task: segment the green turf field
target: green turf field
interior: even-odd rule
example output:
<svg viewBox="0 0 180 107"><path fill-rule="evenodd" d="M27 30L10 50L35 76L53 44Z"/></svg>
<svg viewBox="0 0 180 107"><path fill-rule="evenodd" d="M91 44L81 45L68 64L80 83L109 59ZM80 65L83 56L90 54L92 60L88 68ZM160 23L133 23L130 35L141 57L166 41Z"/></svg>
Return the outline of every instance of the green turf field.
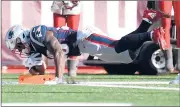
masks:
<svg viewBox="0 0 180 107"><path fill-rule="evenodd" d="M143 105L150 106L180 106L180 98L179 85L169 85L168 82L176 77L176 75L149 76L134 76L114 75L78 75L77 81L85 83L96 82L104 82L104 84L96 84L96 86L91 84L89 86L85 85L70 85L66 84L47 86L49 85L28 85L6 84L2 84L2 103L22 103L51 102L71 102L106 103L126 103L131 104L134 106L145 106ZM10 74L2 74L2 82L16 82L18 78L18 75ZM108 82L114 82L111 84L105 84ZM154 83L148 83L152 81Z"/></svg>

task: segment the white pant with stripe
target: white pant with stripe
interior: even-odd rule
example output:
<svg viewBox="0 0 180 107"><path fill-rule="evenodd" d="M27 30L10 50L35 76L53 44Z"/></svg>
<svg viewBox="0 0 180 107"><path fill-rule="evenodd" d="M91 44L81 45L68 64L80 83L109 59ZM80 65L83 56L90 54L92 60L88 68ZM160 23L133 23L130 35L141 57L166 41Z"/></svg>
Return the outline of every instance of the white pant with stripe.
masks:
<svg viewBox="0 0 180 107"><path fill-rule="evenodd" d="M95 56L104 61L109 62L113 62L128 63L132 62L132 58L131 60L128 50L125 51L120 53L116 53L116 52L113 46L109 46L105 44L105 40L98 43L99 42L93 41L92 41L86 38L90 37L90 34L92 37L92 34L99 34L95 36L102 35L97 38L104 38L112 41L112 39L110 38L100 30L98 28L92 27L88 27L83 30L78 32L78 37L77 35L78 41L78 46L80 50L81 53L87 53L91 55L91 56Z"/></svg>

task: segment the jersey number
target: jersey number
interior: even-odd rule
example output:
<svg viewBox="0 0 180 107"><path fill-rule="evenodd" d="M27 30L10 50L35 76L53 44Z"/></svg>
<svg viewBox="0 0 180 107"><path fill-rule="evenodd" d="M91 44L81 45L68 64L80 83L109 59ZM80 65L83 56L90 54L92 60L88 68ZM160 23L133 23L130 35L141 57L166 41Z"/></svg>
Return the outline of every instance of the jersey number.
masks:
<svg viewBox="0 0 180 107"><path fill-rule="evenodd" d="M42 35L40 31L36 31L37 38L38 37L42 37Z"/></svg>
<svg viewBox="0 0 180 107"><path fill-rule="evenodd" d="M40 25L37 29L36 31L34 27L33 31L37 37L42 37L41 31L41 27Z"/></svg>

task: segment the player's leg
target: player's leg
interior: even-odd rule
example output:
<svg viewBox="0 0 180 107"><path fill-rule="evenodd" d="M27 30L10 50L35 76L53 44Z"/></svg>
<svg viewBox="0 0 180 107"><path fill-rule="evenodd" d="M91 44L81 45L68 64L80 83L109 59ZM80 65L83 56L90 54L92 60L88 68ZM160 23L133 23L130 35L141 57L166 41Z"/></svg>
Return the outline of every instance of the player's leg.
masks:
<svg viewBox="0 0 180 107"><path fill-rule="evenodd" d="M144 42L153 40L156 43L160 43L160 44L159 44L161 48L162 46L163 45L167 45L165 44L161 44L162 42L160 41L164 41L164 36L163 38L164 34L163 36L164 33L163 28L160 28L156 29L152 30L154 31L142 33L133 34L129 34L121 38L115 46L115 51L118 53L122 52L126 50L137 50Z"/></svg>
<svg viewBox="0 0 180 107"><path fill-rule="evenodd" d="M177 69L179 72L177 76L174 80L170 81L170 84L180 84L180 49L179 48L176 50L177 54Z"/></svg>
<svg viewBox="0 0 180 107"><path fill-rule="evenodd" d="M80 18L80 15L67 15L67 26L74 30L78 30Z"/></svg>
<svg viewBox="0 0 180 107"><path fill-rule="evenodd" d="M180 84L180 11L179 13L180 7L180 2L178 1L174 1L173 3L174 11L175 21L177 32L177 36L176 34L177 40L177 49L176 50L177 54L176 58L177 56L177 69L179 72L179 73L175 80L171 81L170 84Z"/></svg>
<svg viewBox="0 0 180 107"><path fill-rule="evenodd" d="M162 26L165 30L165 37L164 37L166 41L167 45L167 49L163 50L163 52L165 56L166 62L166 68L168 71L173 72L174 68L173 64L172 49L171 45L170 44L170 33L171 23L171 19L169 18L162 18L161 22L162 24ZM171 14L172 5L172 1L167 1L161 0L163 1L159 1L159 6L161 11Z"/></svg>
<svg viewBox="0 0 180 107"><path fill-rule="evenodd" d="M167 17L165 18L169 17L169 15L165 13L163 13L159 11L148 9L144 11L142 21L138 28L134 31L129 34L141 33L146 32L147 32L150 26L154 23L159 19L163 17Z"/></svg>
<svg viewBox="0 0 180 107"><path fill-rule="evenodd" d="M170 47L170 34L171 22L171 18L163 18L161 19L162 25L162 26L165 30L165 38L167 45L168 43L169 49ZM161 0L163 1L159 1L159 4L160 10L169 14L171 14L172 5L172 1L167 1Z"/></svg>
<svg viewBox="0 0 180 107"><path fill-rule="evenodd" d="M180 1L174 1L173 4L174 10L175 22L177 33L176 38L177 36L177 47L180 48Z"/></svg>
<svg viewBox="0 0 180 107"><path fill-rule="evenodd" d="M175 21L177 33L176 35L177 39L177 52L179 56L180 54L180 10L179 12L180 8L180 1L174 1L173 3L174 7L174 11ZM178 57L178 62L179 62L177 67L180 72L180 58L178 55L177 59Z"/></svg>
<svg viewBox="0 0 180 107"><path fill-rule="evenodd" d="M149 10L145 10L143 14L143 18L141 23L138 28L134 31L128 34L133 34L140 33L147 32L149 28L152 24L151 20L150 22L151 18L152 17L148 17L150 16L147 14L151 12Z"/></svg>
<svg viewBox="0 0 180 107"><path fill-rule="evenodd" d="M180 84L180 48L177 48L176 51L177 57L176 55L177 59L177 64L176 62L177 66L176 68L179 72L177 76L174 80L170 81L170 84Z"/></svg>
<svg viewBox="0 0 180 107"><path fill-rule="evenodd" d="M66 17L65 16L54 13L53 14L53 21L54 27L59 27L67 25L66 24Z"/></svg>
<svg viewBox="0 0 180 107"><path fill-rule="evenodd" d="M116 52L119 53L124 51L130 48L132 49L130 50L135 50L143 44L141 43L145 43L143 41L145 40L146 41L151 39L148 37L150 34L151 33L147 33L147 31L152 24L153 20L152 19L149 15L149 13L153 13L149 10L145 10L144 12L142 21L138 28L134 31L123 37L119 40L115 47ZM135 45L133 47L129 47L130 42L134 40L135 41L139 41L139 38L136 38L138 37L133 35L139 35L140 39L143 40L140 44L140 41L137 45L137 43L134 43L136 44L132 43L133 44ZM128 46L123 46L123 48L122 45L126 45ZM144 35L149 35L147 36L142 36ZM153 12L155 11L152 12L154 13L157 11ZM121 47L122 47L122 48L118 48ZM143 33L144 32L146 33ZM138 33L140 34L137 34Z"/></svg>
<svg viewBox="0 0 180 107"><path fill-rule="evenodd" d="M78 63L79 61L77 56L70 56L68 60L67 61L68 75L71 77L76 77L77 73L77 69ZM80 15L68 15L67 18L67 26L74 30L78 30L79 25Z"/></svg>
<svg viewBox="0 0 180 107"><path fill-rule="evenodd" d="M148 36L142 36L145 35L149 35L149 33L142 33L143 32L147 31L151 25L152 24L157 21L157 20L162 18L164 17L168 18L170 17L169 14L164 13L159 11L151 10L145 10L144 13L142 22L138 28L136 29L138 30L136 30L122 38L123 39L119 40L115 47L116 52L120 53L121 52L128 49L135 50L139 48L144 42L145 41L149 40ZM125 45L127 46L122 47L122 44ZM135 34L137 33L141 33L142 34ZM138 35L134 37L133 36L133 35ZM121 47L123 48L118 48ZM138 41L140 42L137 42Z"/></svg>

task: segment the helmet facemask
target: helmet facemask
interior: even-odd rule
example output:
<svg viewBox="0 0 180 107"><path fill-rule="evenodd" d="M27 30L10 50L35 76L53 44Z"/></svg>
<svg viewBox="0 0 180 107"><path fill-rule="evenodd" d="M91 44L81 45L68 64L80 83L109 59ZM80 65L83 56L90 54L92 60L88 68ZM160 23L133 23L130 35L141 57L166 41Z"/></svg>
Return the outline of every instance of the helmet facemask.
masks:
<svg viewBox="0 0 180 107"><path fill-rule="evenodd" d="M16 41L16 45L14 49L12 51L13 53L18 54L23 58L25 58L29 56L30 54L30 45L29 47L30 43L28 42L23 43L20 38L17 38Z"/></svg>

